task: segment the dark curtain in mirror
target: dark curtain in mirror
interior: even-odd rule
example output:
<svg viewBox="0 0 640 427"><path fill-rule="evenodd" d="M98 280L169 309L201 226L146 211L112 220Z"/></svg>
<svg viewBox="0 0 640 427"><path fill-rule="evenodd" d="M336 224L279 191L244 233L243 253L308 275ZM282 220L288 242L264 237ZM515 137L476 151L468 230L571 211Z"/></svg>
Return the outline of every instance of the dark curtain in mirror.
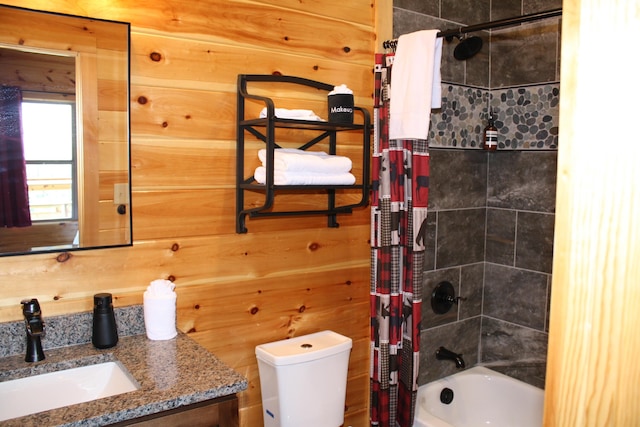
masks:
<svg viewBox="0 0 640 427"><path fill-rule="evenodd" d="M0 227L23 227L31 225L25 160L22 140L21 109L22 94L18 87L0 86L0 215Z"/></svg>

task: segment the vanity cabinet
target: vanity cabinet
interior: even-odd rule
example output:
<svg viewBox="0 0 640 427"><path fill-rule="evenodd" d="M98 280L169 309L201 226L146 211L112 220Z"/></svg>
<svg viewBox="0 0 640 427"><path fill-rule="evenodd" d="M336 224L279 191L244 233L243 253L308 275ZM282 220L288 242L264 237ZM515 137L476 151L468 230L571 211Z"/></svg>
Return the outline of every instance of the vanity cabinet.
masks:
<svg viewBox="0 0 640 427"><path fill-rule="evenodd" d="M336 214L351 213L354 208L368 205L370 186L370 148L371 126L370 113L365 109L354 105L354 123L350 124L322 121L289 119L276 117L273 98L249 92L248 85L260 82L281 85L289 85L283 90L293 90L297 87L313 88L326 94L333 90L335 86L299 77L275 75L252 75L240 74L237 80L237 130L236 163L236 233L246 233L245 219L248 214L250 218L279 216L316 215L328 215L328 227L337 227ZM358 132L362 139L362 175L356 178L355 185L274 185L274 150L279 147L276 133L277 129L302 130L308 138L296 148L305 150L321 142L328 142L328 154L337 155L336 151L338 135L348 132ZM280 191L295 192L324 192L327 196L327 202L317 209L282 211L273 209L275 194ZM252 176L246 177L245 164L245 138L248 134L265 143L266 153L266 184L259 184ZM249 100L260 103L266 110L266 117L246 117L245 103ZM344 191L357 192L359 199L355 203L336 205L336 191ZM247 207L245 203L245 195L248 191L262 193L263 197L259 206ZM250 152L254 156L258 153Z"/></svg>
<svg viewBox="0 0 640 427"><path fill-rule="evenodd" d="M186 406L139 418L116 424L114 426L159 427L239 427L238 408L238 399L236 395L231 395Z"/></svg>

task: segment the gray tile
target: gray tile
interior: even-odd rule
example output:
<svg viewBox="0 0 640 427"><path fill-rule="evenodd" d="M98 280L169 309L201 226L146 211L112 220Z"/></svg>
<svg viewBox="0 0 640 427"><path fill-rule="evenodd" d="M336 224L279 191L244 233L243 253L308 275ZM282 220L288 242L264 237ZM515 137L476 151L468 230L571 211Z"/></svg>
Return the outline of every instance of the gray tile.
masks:
<svg viewBox="0 0 640 427"><path fill-rule="evenodd" d="M441 65L441 77L444 82L459 84L466 84L466 61L459 61L454 58L454 52L455 48L459 43L457 39L452 39L450 42L445 39L443 43ZM440 28L442 30L447 29L450 27L448 26Z"/></svg>
<svg viewBox="0 0 640 427"><path fill-rule="evenodd" d="M500 361L521 362L535 362L544 361L546 358L548 335L543 332L533 330L529 328L525 328L506 322L484 316L482 317L482 351L480 357L481 363L488 363Z"/></svg>
<svg viewBox="0 0 640 427"><path fill-rule="evenodd" d="M493 21L510 18L517 17L522 15L522 0L501 0L499 1L493 1L491 4L491 21Z"/></svg>
<svg viewBox="0 0 640 427"><path fill-rule="evenodd" d="M541 332L482 316L482 329L480 363L490 368L514 377L538 387L544 387L548 334Z"/></svg>
<svg viewBox="0 0 640 427"><path fill-rule="evenodd" d="M441 18L465 25L472 25L490 21L490 0L441 0Z"/></svg>
<svg viewBox="0 0 640 427"><path fill-rule="evenodd" d="M490 365L489 368L503 374L539 388L541 389L545 389L546 365L546 360L538 360L531 362L523 362L513 363L508 361L495 363Z"/></svg>
<svg viewBox="0 0 640 427"><path fill-rule="evenodd" d="M557 151L522 151L514 152L498 151L491 154L489 158L488 176L489 186L487 194L487 206L542 212L555 212L555 198L557 159Z"/></svg>
<svg viewBox="0 0 640 427"><path fill-rule="evenodd" d="M480 317L475 317L466 320L422 331L421 335L420 356L420 364L418 380L419 386L455 373L459 371L452 361L435 359L435 350L441 346L462 355L468 368L477 364L480 341L480 330L481 322Z"/></svg>
<svg viewBox="0 0 640 427"><path fill-rule="evenodd" d="M423 30L432 29L441 29L448 28L450 23L436 17L422 14L394 7L393 12L393 37L397 38L401 35Z"/></svg>
<svg viewBox="0 0 640 427"><path fill-rule="evenodd" d="M523 212L519 212L517 223L516 250L515 267L548 273L552 272L553 252L554 228L555 215L543 213Z"/></svg>
<svg viewBox="0 0 640 427"><path fill-rule="evenodd" d="M562 0L523 0L523 14L529 14L541 12L556 9L562 8Z"/></svg>
<svg viewBox="0 0 640 427"><path fill-rule="evenodd" d="M491 37L491 88L549 82L556 81L556 58L559 26L556 20L546 20L503 30L493 30Z"/></svg>
<svg viewBox="0 0 640 427"><path fill-rule="evenodd" d="M461 208L484 207L486 203L487 185L487 153L482 151L445 149L431 149L430 154L431 159L430 166L430 184L429 207L436 210Z"/></svg>
<svg viewBox="0 0 640 427"><path fill-rule="evenodd" d="M486 238L485 261L509 266L514 266L515 243L516 233L516 211L512 210L498 209L487 208L487 231Z"/></svg>
<svg viewBox="0 0 640 427"><path fill-rule="evenodd" d="M423 267L425 271L430 271L435 269L436 245L436 230L437 212L429 211L427 214L427 226L425 230L425 242L424 267Z"/></svg>
<svg viewBox="0 0 640 427"><path fill-rule="evenodd" d="M463 298L459 303L459 308L458 313L460 320L476 316L482 314L484 271L485 262L461 267L460 289L459 296Z"/></svg>
<svg viewBox="0 0 640 427"><path fill-rule="evenodd" d="M487 32L477 32L469 35L479 37L483 39L483 46L479 53L464 62L466 66L465 73L465 84L478 87L489 88L490 86L490 79L489 68L490 60L490 39Z"/></svg>
<svg viewBox="0 0 640 427"><path fill-rule="evenodd" d="M547 274L539 273L491 264L486 264L485 271L484 302L483 315L495 318L542 331L545 326L547 293Z"/></svg>
<svg viewBox="0 0 640 427"><path fill-rule="evenodd" d="M393 8L400 8L419 13L436 17L440 16L439 15L439 6L440 0L393 0Z"/></svg>
<svg viewBox="0 0 640 427"><path fill-rule="evenodd" d="M486 208L469 209L439 212L438 217L436 268L443 268L480 262L484 260L484 241Z"/></svg>

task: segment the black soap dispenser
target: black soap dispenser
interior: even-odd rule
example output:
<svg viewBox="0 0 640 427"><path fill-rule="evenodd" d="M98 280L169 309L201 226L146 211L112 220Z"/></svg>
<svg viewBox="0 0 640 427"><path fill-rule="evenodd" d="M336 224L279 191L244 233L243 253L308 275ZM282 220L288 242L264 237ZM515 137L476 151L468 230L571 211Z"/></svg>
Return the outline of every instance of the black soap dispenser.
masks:
<svg viewBox="0 0 640 427"><path fill-rule="evenodd" d="M94 295L93 327L92 332L92 342L95 347L99 349L104 349L112 347L116 345L118 341L118 336L114 312L112 302L112 295L109 293L100 293Z"/></svg>

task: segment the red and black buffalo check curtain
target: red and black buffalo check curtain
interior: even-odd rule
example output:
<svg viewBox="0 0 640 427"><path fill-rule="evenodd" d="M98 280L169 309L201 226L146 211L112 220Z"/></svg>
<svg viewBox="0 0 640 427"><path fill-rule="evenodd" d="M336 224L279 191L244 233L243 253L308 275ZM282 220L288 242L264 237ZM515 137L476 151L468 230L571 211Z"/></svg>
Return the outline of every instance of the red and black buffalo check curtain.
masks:
<svg viewBox="0 0 640 427"><path fill-rule="evenodd" d="M427 140L389 140L388 121L389 115L388 82L390 82L393 54L376 54L375 75L374 134L374 149L372 161L373 186L371 216L371 286L370 293L371 315L371 426L390 427L411 427L414 415L419 364L421 301L421 286L424 254L423 227L426 223L429 176L429 156Z"/></svg>
<svg viewBox="0 0 640 427"><path fill-rule="evenodd" d="M0 227L26 227L31 225L31 216L29 208L29 199L22 131L21 116L22 93L19 87L15 87L0 85Z"/></svg>

